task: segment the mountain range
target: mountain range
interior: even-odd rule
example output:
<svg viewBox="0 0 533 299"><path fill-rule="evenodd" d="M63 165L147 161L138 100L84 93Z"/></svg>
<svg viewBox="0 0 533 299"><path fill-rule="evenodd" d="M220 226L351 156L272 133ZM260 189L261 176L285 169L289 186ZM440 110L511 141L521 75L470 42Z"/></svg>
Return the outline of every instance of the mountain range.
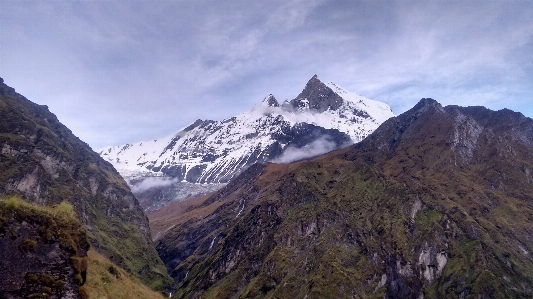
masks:
<svg viewBox="0 0 533 299"><path fill-rule="evenodd" d="M386 121L368 137L355 145L314 158L287 164L259 163L249 168L215 194L172 204L150 216L153 233L157 240L157 250L175 281L176 291L172 298L494 298L530 298L533 293L533 153L533 120L510 110L492 111L482 107L443 106L431 99L422 99L414 108Z"/></svg>
<svg viewBox="0 0 533 299"><path fill-rule="evenodd" d="M154 210L169 202L201 193L217 190L247 168L258 162L273 161L283 163L311 157L361 141L372 132L384 121L394 115L387 104L368 99L348 91L333 83L324 84L316 75L309 80L301 93L291 101L287 100L280 104L273 95L267 96L264 100L249 111L221 121L203 120L196 121L172 136L162 139L103 148L98 151L103 158L113 164L118 171L129 181L144 208L148 211ZM195 192L193 187L190 192L178 192L191 186L191 182L202 189ZM143 184L148 187L142 189L142 183L147 177L151 178ZM149 189L153 186L158 186L155 191Z"/></svg>
<svg viewBox="0 0 533 299"><path fill-rule="evenodd" d="M381 120L356 106L379 107L372 100L355 100L333 84L323 84L315 75L296 99L280 104L269 96L238 122L236 117L225 120L242 128L224 127L229 136L218 132L225 122L196 122L168 140L170 153L179 144L184 148L196 142L199 154L203 137L207 141L210 123L214 136L226 136L219 144L256 144L246 138L251 127L243 127L249 115L257 115L257 130L248 138L275 141L265 148L259 141L256 154L247 157L257 163L233 162L243 167L232 174L229 167L216 176L206 161L183 158L191 163L181 166L169 155L141 173L170 181L190 178L192 183L219 184L220 190L166 206L147 216L126 182L113 167L63 125L47 107L33 103L0 80L0 292L1 298L156 298L162 295L143 288L138 279L173 298L532 298L533 286L533 120L511 110L492 111L483 107L445 106L427 97L401 115L382 120L367 137L350 146L334 149L357 140L355 136L374 125L366 123ZM329 129L316 123L289 122L285 117L312 117L319 119L334 114ZM325 154L308 149L324 140L334 144ZM340 131L342 115L349 117L350 131ZM224 157L214 155L212 162ZM262 134L273 127L272 134ZM280 127L272 120L279 118Z"/></svg>

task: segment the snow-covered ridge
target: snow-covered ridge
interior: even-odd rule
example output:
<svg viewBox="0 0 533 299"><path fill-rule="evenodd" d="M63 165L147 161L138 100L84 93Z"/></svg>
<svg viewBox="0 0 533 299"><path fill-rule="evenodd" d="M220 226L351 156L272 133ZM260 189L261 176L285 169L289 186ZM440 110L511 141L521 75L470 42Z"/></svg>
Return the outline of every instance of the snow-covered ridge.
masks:
<svg viewBox="0 0 533 299"><path fill-rule="evenodd" d="M323 84L315 75L307 84L299 97L280 105L271 94L249 111L221 121L198 120L172 136L156 140L103 148L99 152L102 157L113 164L123 176L168 176L181 180L196 183L224 183L254 163L264 161L287 161L279 158L288 150L294 151L311 145L315 148L329 150L360 141L371 133L384 121L394 115L387 104L371 100L346 90L333 83ZM317 142L328 143L317 146Z"/></svg>

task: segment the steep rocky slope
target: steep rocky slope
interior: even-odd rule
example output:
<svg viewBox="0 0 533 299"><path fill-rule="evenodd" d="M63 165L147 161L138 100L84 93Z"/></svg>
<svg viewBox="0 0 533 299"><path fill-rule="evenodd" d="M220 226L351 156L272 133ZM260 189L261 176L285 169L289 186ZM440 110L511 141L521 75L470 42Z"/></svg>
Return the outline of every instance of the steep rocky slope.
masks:
<svg viewBox="0 0 533 299"><path fill-rule="evenodd" d="M138 275L153 287L162 287L167 279L166 272L151 242L148 221L137 201L124 180L109 163L105 161L86 144L73 135L71 131L59 122L55 115L50 112L47 107L33 103L17 93L0 79L0 194L17 194L30 202L43 205L53 205L66 201L72 204L83 225L87 228L90 243L98 251L129 271Z"/></svg>
<svg viewBox="0 0 533 299"><path fill-rule="evenodd" d="M198 120L174 135L162 139L110 147L99 150L100 155L115 166L118 171L135 186L148 176L154 183L165 187L153 188L146 193L142 191L136 192L142 199L143 207L149 211L168 202L185 197L179 194L180 190L201 184L208 184L203 189L215 190L208 185L219 188L237 175L248 167L258 162L272 161L287 162L318 155L362 140L388 118L394 116L388 105L347 91L332 83L324 84L316 75L309 80L301 93L294 99L280 104L273 95L267 96L264 100L249 111L221 121L205 120ZM172 184L165 184L169 178L173 179Z"/></svg>
<svg viewBox="0 0 533 299"><path fill-rule="evenodd" d="M159 238L157 249L178 286L175 298L217 298L240 297L270 298L530 298L533 294L533 230L531 224L533 220L533 120L508 110L493 111L480 107L443 106L430 99L423 99L411 110L387 121L365 140L353 146L312 160L288 164L256 164L216 194L182 212L168 232Z"/></svg>

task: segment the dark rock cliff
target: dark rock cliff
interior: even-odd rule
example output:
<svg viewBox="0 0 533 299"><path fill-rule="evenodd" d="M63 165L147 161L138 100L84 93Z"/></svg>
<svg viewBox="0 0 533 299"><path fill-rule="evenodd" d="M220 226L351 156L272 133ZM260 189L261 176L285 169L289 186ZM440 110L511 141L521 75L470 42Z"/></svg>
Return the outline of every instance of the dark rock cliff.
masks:
<svg viewBox="0 0 533 299"><path fill-rule="evenodd" d="M81 221L87 229L91 245L98 251L129 271L140 276L144 281L154 287L162 287L166 279L166 272L151 242L148 221L136 199L125 182L112 165L105 161L86 144L80 140L51 113L46 106L37 105L16 92L0 80L0 194L17 194L30 202L42 205L54 205L62 201L67 201L72 204Z"/></svg>

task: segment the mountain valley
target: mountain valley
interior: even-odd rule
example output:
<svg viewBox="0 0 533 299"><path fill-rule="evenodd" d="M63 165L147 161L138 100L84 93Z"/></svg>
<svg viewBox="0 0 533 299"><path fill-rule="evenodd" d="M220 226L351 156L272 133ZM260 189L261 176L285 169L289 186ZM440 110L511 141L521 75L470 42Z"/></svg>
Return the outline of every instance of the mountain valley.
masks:
<svg viewBox="0 0 533 299"><path fill-rule="evenodd" d="M443 106L433 99L425 98L407 112L394 116L387 105L360 97L330 83L324 84L315 75L296 99L279 104L271 95L249 112L221 121L198 121L165 140L134 144L95 152L66 128L48 108L31 102L0 81L0 298L158 298L163 295L177 298L532 298L533 286L533 120L508 109L493 111L483 107Z"/></svg>

